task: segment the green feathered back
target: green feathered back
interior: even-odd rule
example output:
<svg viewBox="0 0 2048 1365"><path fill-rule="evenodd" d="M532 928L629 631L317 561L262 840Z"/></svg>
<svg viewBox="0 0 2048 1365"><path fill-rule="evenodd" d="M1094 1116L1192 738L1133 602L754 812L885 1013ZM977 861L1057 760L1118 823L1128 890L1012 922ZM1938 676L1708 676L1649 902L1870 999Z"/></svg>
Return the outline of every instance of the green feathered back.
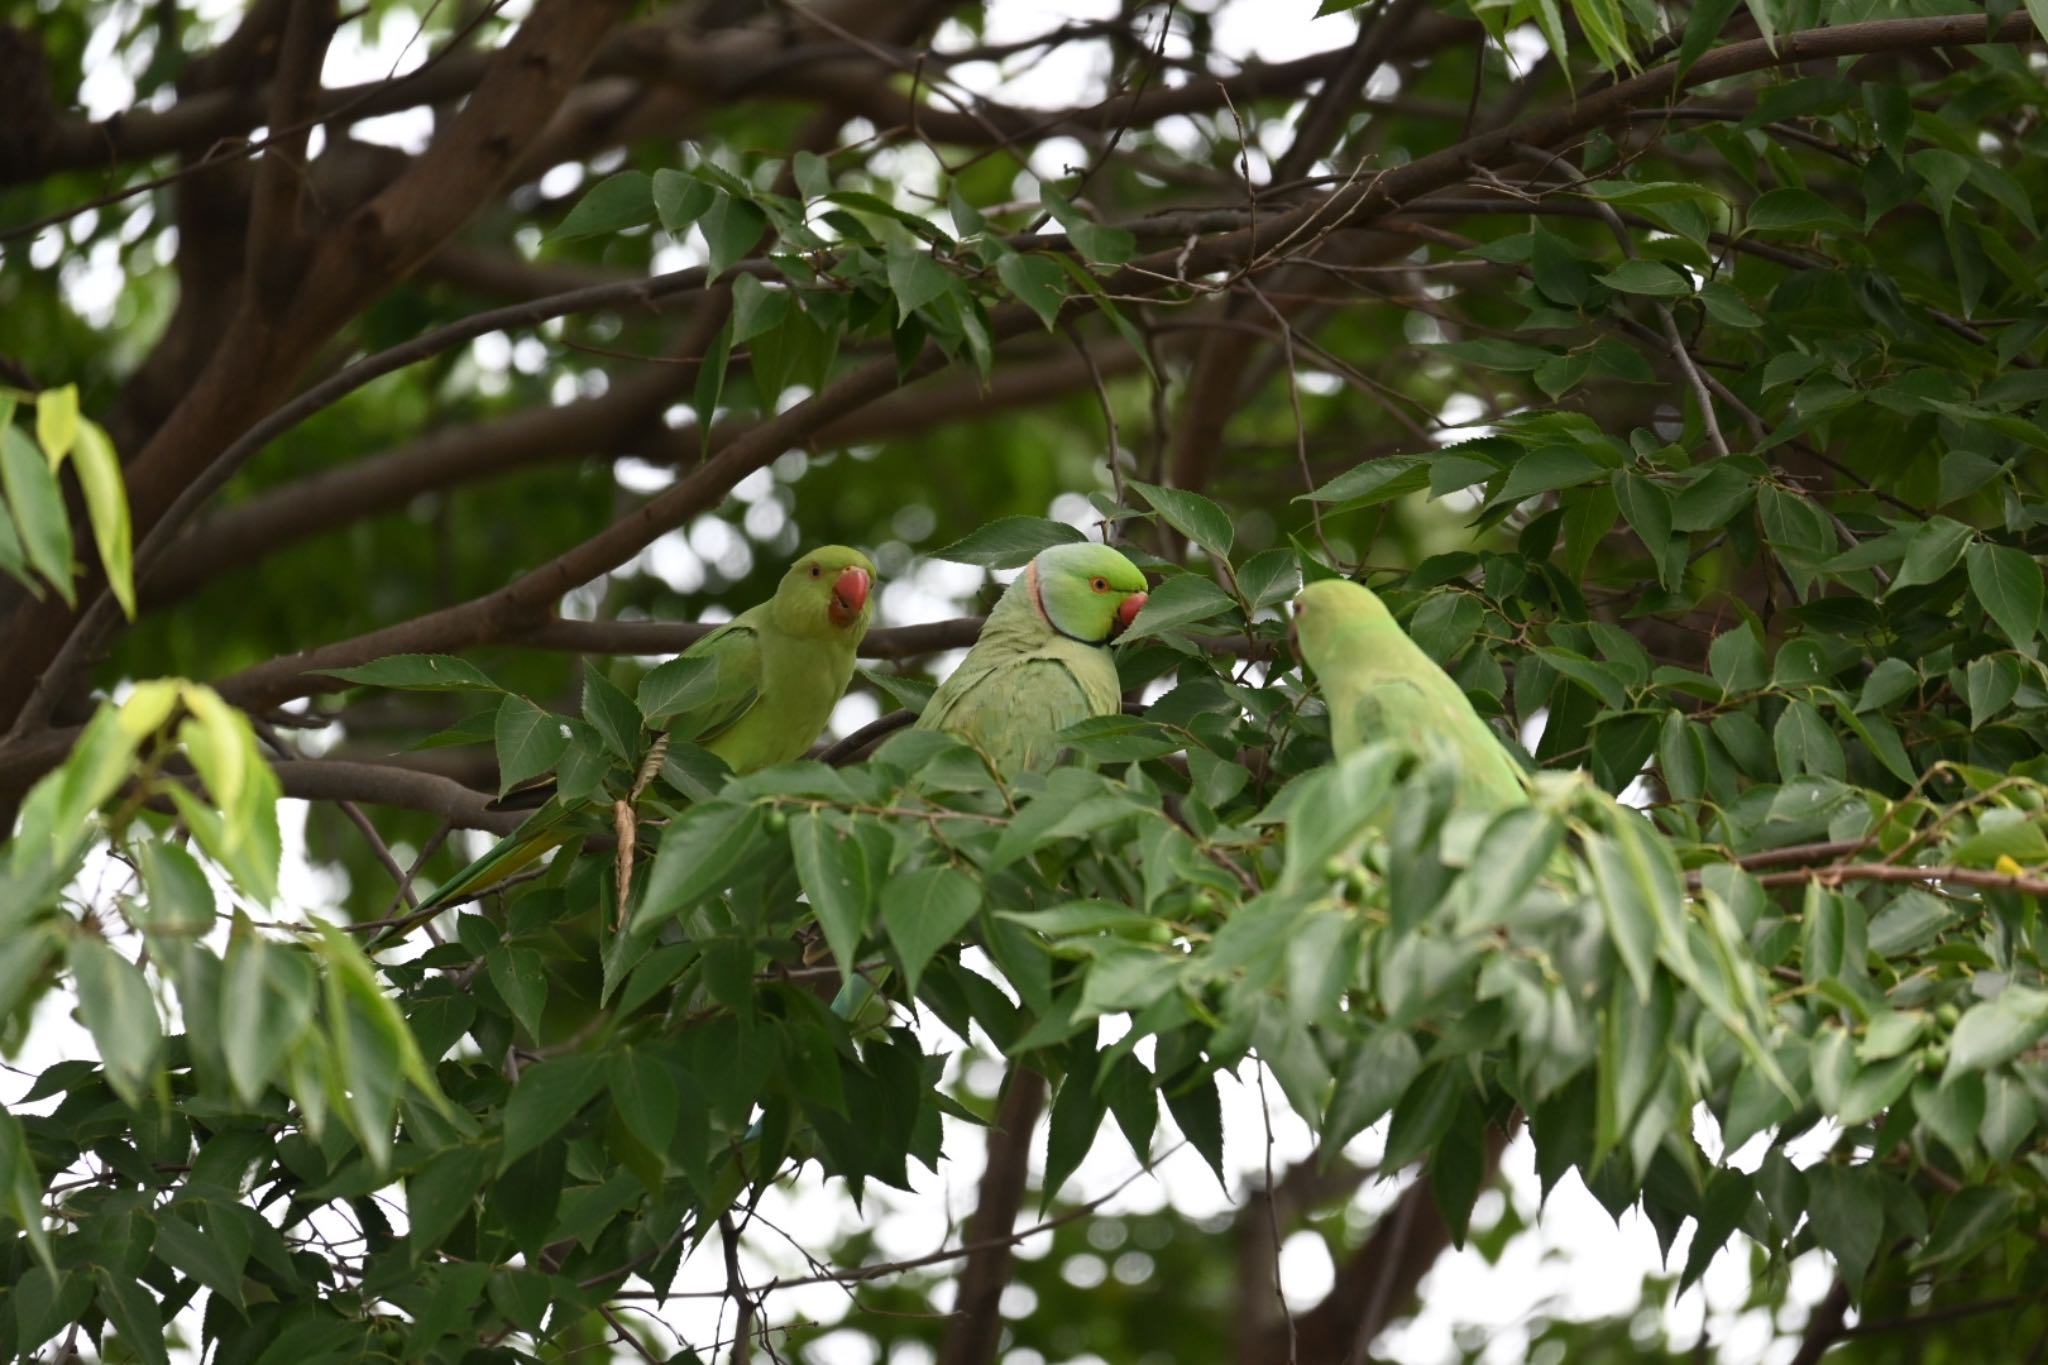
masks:
<svg viewBox="0 0 2048 1365"><path fill-rule="evenodd" d="M1333 746L1341 756L1376 738L1398 739L1419 753L1448 753L1460 765L1460 804L1472 809L1503 808L1527 801L1521 766L1474 709L1460 686L1405 634L1379 598L1363 586L1343 580L1325 580L1309 585L1297 599L1294 627L1297 648L1322 691L1329 712Z"/></svg>

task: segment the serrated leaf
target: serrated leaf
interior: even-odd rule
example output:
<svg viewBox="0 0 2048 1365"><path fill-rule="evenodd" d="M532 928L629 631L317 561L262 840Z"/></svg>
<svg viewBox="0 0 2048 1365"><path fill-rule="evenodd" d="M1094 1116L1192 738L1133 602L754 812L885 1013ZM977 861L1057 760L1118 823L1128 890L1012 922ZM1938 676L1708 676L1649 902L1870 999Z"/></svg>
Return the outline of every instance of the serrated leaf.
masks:
<svg viewBox="0 0 2048 1365"><path fill-rule="evenodd" d="M2011 1059L2048 1033L2048 993L2019 986L2009 986L1995 998L1973 1006L1962 1015L1949 1042L1949 1056L1943 1082L1967 1072L1987 1070Z"/></svg>
<svg viewBox="0 0 2048 1365"><path fill-rule="evenodd" d="M1135 489L1165 521L1184 536L1219 559L1227 559L1234 542L1234 530L1230 516L1220 505L1198 493L1130 480L1128 486Z"/></svg>
<svg viewBox="0 0 2048 1365"><path fill-rule="evenodd" d="M711 186L693 176L673 169L663 168L654 172L651 179L651 198L657 216L664 230L679 238L696 222L713 203L716 192Z"/></svg>
<svg viewBox="0 0 2048 1365"><path fill-rule="evenodd" d="M459 657L435 654L400 654L348 668L313 671L360 685L405 690L503 692L503 688L473 664Z"/></svg>
<svg viewBox="0 0 2048 1365"><path fill-rule="evenodd" d="M2014 548L1981 541L1968 546L1965 558L1972 593L2009 640L2025 649L2039 632L2044 595L2043 568L2031 555Z"/></svg>
<svg viewBox="0 0 2048 1365"><path fill-rule="evenodd" d="M1848 216L1812 191L1796 187L1783 187L1763 193L1751 204L1747 219L1748 230L1754 232L1799 232L1824 228L1838 231L1855 232L1856 226Z"/></svg>
<svg viewBox="0 0 2048 1365"><path fill-rule="evenodd" d="M1428 487L1430 456L1409 455L1384 457L1361 465L1336 477L1310 493L1297 496L1295 500L1344 504L1339 510L1351 510L1375 505Z"/></svg>
<svg viewBox="0 0 2048 1365"><path fill-rule="evenodd" d="M975 879L955 868L948 866L923 869L891 878L881 887L880 918L901 961L908 987L914 992L926 964L940 948L952 941L973 918L981 902L981 888Z"/></svg>
<svg viewBox="0 0 2048 1365"><path fill-rule="evenodd" d="M1915 528L1907 541L1901 565L1887 594L1908 587L1936 582L1954 568L1971 542L1974 534L1969 527L1947 517L1935 516Z"/></svg>
<svg viewBox="0 0 2048 1365"><path fill-rule="evenodd" d="M1678 297L1688 295L1694 290L1691 281L1674 268L1660 262L1644 259L1624 260L1613 269L1598 277L1602 284L1623 293L1656 297Z"/></svg>
<svg viewBox="0 0 2048 1365"><path fill-rule="evenodd" d="M767 217L755 204L715 190L712 202L699 218L698 225L706 240L709 251L707 278L715 280L736 263L749 257L767 229Z"/></svg>
<svg viewBox="0 0 2048 1365"><path fill-rule="evenodd" d="M606 1073L601 1056L574 1054L541 1062L523 1070L504 1110L503 1146L497 1163L500 1172L559 1132L604 1086Z"/></svg>
<svg viewBox="0 0 2048 1365"><path fill-rule="evenodd" d="M898 323L907 320L911 315L951 290L955 284L954 276L935 260L929 252L909 246L894 246L888 250L886 271L889 285L898 305Z"/></svg>
<svg viewBox="0 0 2048 1365"><path fill-rule="evenodd" d="M612 175L588 189L548 236L556 240L616 232L653 221L656 212L650 176L638 170L625 170Z"/></svg>
<svg viewBox="0 0 2048 1365"><path fill-rule="evenodd" d="M805 811L789 819L789 839L798 877L842 973L851 978L858 963L858 949L866 928L875 889L862 847L839 822L823 814Z"/></svg>
<svg viewBox="0 0 2048 1365"><path fill-rule="evenodd" d="M1040 318L1048 330L1054 326L1067 297L1062 286L1067 274L1057 263L1038 255L1012 253L1001 256L996 265L998 277L1006 288Z"/></svg>
<svg viewBox="0 0 2048 1365"><path fill-rule="evenodd" d="M96 936L82 935L71 942L68 956L79 996L80 1012L100 1052L110 1086L131 1106L141 1106L156 1075L163 1043L162 1025L147 980L137 967Z"/></svg>
<svg viewBox="0 0 2048 1365"><path fill-rule="evenodd" d="M566 721L516 694L507 694L499 707L494 726L495 745L499 770L499 794L503 795L520 782L549 771L557 763L572 737Z"/></svg>
<svg viewBox="0 0 2048 1365"><path fill-rule="evenodd" d="M1215 617L1233 609L1235 604L1228 594L1206 577L1190 573L1169 577L1149 594L1144 605L1120 639L1125 642L1156 635Z"/></svg>
<svg viewBox="0 0 2048 1365"><path fill-rule="evenodd" d="M1085 542L1086 537L1072 526L1044 518L1013 515L990 522L957 541L933 552L934 558L995 569L1021 568L1043 550L1056 545Z"/></svg>

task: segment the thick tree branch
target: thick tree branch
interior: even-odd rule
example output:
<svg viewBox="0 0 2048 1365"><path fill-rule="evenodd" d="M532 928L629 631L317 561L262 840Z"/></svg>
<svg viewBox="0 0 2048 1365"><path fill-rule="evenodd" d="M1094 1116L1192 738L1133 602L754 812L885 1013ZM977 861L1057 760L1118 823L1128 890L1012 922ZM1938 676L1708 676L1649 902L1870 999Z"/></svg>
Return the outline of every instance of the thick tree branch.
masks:
<svg viewBox="0 0 2048 1365"><path fill-rule="evenodd" d="M496 420L430 433L402 446L258 495L207 519L170 547L143 587L146 604L171 603L221 574L243 572L264 556L359 519L404 508L417 495L554 461L596 455L636 454L654 463L685 465L699 457L699 437L694 427L671 430L656 422L662 408L695 380L695 366L684 362L618 381L604 396L518 412ZM1004 366L984 388L975 376L956 376L912 385L820 430L807 444L814 450L830 450L979 417L1079 389L1088 382L1084 365L1069 353ZM1119 341L1091 349L1106 374L1132 373L1141 361ZM679 359L702 353L695 325L674 351ZM714 431L714 449L745 427Z"/></svg>
<svg viewBox="0 0 2048 1365"><path fill-rule="evenodd" d="M1013 1251L1012 1235L1025 1191L1032 1138L1046 1099L1046 1081L1040 1074L1015 1064L987 1140L987 1162L978 1187L976 1206L962 1234L969 1251L958 1277L954 1304L939 1352L939 1365L992 1365L1003 1327L998 1302L1010 1276Z"/></svg>
<svg viewBox="0 0 2048 1365"><path fill-rule="evenodd" d="M491 796L435 774L384 764L324 759L287 759L273 763L285 797L297 799L363 803L421 811L441 816L455 827L507 833L524 821L524 812L487 810Z"/></svg>

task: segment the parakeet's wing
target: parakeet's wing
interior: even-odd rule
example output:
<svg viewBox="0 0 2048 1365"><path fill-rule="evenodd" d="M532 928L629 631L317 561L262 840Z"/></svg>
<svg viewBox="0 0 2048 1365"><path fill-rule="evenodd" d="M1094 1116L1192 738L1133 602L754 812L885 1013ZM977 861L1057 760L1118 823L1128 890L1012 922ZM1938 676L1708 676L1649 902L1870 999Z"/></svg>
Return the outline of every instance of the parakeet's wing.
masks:
<svg viewBox="0 0 2048 1365"><path fill-rule="evenodd" d="M1058 732L1104 710L1100 699L1094 697L1067 663L1055 657L1031 656L992 671L957 699L942 727L960 734L984 752L1004 775L1049 765L1059 751ZM1108 701L1112 710L1115 702L1113 693Z"/></svg>
<svg viewBox="0 0 2048 1365"><path fill-rule="evenodd" d="M747 618L755 614L750 611L701 639L682 652L681 658L707 660L714 666L704 699L665 722L672 736L706 746L745 715L760 700L762 675L761 627Z"/></svg>
<svg viewBox="0 0 2048 1365"><path fill-rule="evenodd" d="M1513 804L1525 799L1518 766L1450 678L1381 676L1367 680L1350 703L1360 739L1392 738L1421 754L1449 752L1460 764L1462 786L1468 798L1492 805Z"/></svg>

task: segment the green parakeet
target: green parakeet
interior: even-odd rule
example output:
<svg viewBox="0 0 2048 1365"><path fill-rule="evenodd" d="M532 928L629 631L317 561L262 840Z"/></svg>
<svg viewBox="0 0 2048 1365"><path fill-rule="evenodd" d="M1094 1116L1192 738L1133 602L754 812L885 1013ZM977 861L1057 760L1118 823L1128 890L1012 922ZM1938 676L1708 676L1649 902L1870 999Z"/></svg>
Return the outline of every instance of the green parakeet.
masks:
<svg viewBox="0 0 2048 1365"><path fill-rule="evenodd" d="M799 558L783 576L774 595L691 645L679 657L712 663L689 687L688 707L668 721L668 734L701 745L739 774L800 758L821 734L853 673L857 648L871 623L874 566L862 552L842 546L824 546ZM583 833L573 818L591 808L591 801L564 801L547 784L529 794L547 799L527 822L436 890L418 909L423 912L472 896Z"/></svg>
<svg viewBox="0 0 2048 1365"><path fill-rule="evenodd" d="M1058 755L1057 733L1084 718L1117 713L1120 694L1116 670L1106 645L1134 619L1146 600L1146 581L1141 571L1119 552L1104 545L1075 543L1052 547L1039 553L1003 593L966 658L936 691L916 726L956 733L980 750L1004 777L1049 765Z"/></svg>
<svg viewBox="0 0 2048 1365"><path fill-rule="evenodd" d="M1474 709L1460 686L1403 632L1381 600L1366 587L1344 580L1321 580L1306 587L1296 598L1291 629L1295 653L1315 676L1328 708L1333 746L1341 756L1376 738L1398 739L1419 754L1448 754L1460 768L1458 798L1464 809L1503 809L1529 801L1520 765Z"/></svg>

